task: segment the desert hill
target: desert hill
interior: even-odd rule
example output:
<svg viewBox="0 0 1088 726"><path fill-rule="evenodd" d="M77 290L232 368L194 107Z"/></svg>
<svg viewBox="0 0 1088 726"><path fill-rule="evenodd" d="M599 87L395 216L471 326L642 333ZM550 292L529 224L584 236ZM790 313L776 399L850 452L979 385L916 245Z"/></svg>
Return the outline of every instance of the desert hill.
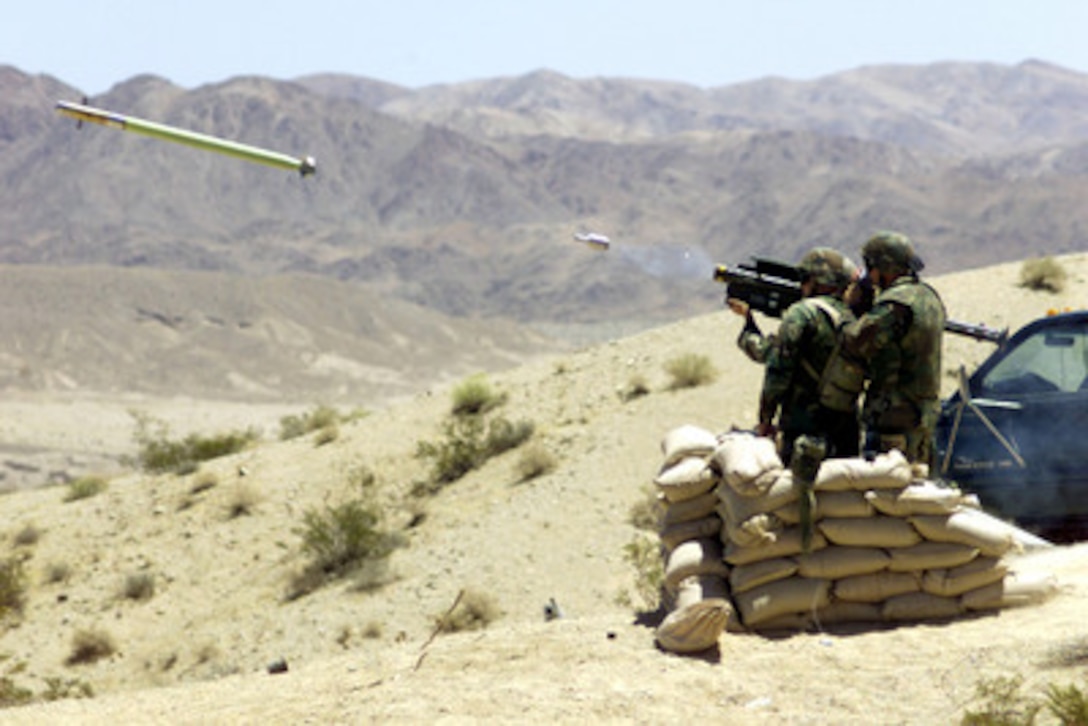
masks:
<svg viewBox="0 0 1088 726"><path fill-rule="evenodd" d="M507 452L429 497L410 493L428 468L415 454L417 442L439 440L451 403L449 383L342 425L335 440L319 446L313 435L258 447L205 464L195 475L118 475L99 495L66 503L62 486L5 495L5 548L26 558L31 581L25 617L0 639L4 673L39 692L50 677L91 684L99 696L1 711L4 722L159 723L346 721L658 721L694 718L750 723L871 723L875 713L888 722L945 723L958 721L981 679L1020 675L1034 695L1051 683L1085 685L1083 602L1088 593L1088 553L1083 546L1060 546L1024 566L1045 568L1058 576L1062 591L1045 604L955 622L771 638L727 633L716 656L683 659L654 649L653 631L620 596L632 597L636 575L623 550L638 533L629 518L660 463L662 434L683 422L720 430L752 421L760 372L733 345L740 320L721 310L572 352L556 354L488 377L505 396L503 415L535 423L534 441L558 458L555 470L527 482L518 479L518 451ZM356 491L369 472L388 524L407 540L390 558L389 582L373 591L349 577L292 600L285 595L303 562L298 531L306 511L344 500ZM1079 306L1088 288L1088 260L1078 254L1060 259L1070 274L1068 289L1056 296L1017 287L1018 264L934 278L954 317L1016 327L1051 307ZM504 615L482 631L432 637L434 621L467 589L488 593ZM706 387L668 391L664 363L689 351L707 355L721 375ZM65 666L76 630L104 630L117 644L116 654L92 664ZM985 343L949 338L945 366L977 361L989 351ZM155 591L146 601L120 596L127 576L149 576ZM554 597L565 617L545 623L542 608ZM620 396L638 377L649 393L635 398ZM231 515L240 497L248 503L249 515ZM15 544L28 527L38 534L32 543ZM290 666L284 674L267 671L274 662ZM68 578L49 578L63 565Z"/></svg>
<svg viewBox="0 0 1088 726"><path fill-rule="evenodd" d="M56 99L80 99L81 92L56 79L0 69L0 262L7 264L94 265L225 272L253 276L305 273L371 285L390 295L459 317L504 317L584 336L586 326L620 323L643 328L707 311L719 293L708 280L712 262L741 262L754 253L792 261L814 243L853 249L877 228L901 228L916 238L933 272L950 272L1038 255L1084 250L1083 157L1088 134L1081 112L1088 97L1088 76L1032 60L1015 66L961 63L861 68L801 83L774 78L711 89L638 79L574 79L550 72L409 90L364 77L320 76L288 81L246 76L187 90L150 75L127 79L91 104L319 160L319 174L309 179L99 127L78 129L52 111ZM591 259L571 241L571 233L587 228L611 235L614 255Z"/></svg>

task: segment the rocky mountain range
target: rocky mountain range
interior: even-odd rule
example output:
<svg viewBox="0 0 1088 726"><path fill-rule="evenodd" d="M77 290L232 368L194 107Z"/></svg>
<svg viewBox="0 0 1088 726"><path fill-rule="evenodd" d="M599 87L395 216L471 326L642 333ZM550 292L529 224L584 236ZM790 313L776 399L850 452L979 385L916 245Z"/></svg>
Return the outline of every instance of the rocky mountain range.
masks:
<svg viewBox="0 0 1088 726"><path fill-rule="evenodd" d="M188 90L151 75L129 78L88 104L318 160L318 175L308 178L97 126L80 127L53 112L56 100L80 100L82 93L61 80L0 66L0 265L92 270L122 267L139 272L184 271L258 279L327 278L373 299L397 299L455 320L508 318L570 340L593 339L718 308L722 290L710 279L713 265L760 255L792 261L814 244L831 244L853 253L868 234L885 227L913 236L933 273L1084 249L1088 212L1082 202L1088 189L1088 76L1036 60L1013 66L976 63L865 67L809 81L772 78L712 89L654 80L610 78L575 79L544 70L521 76L411 89L368 78L330 74L286 80L244 76ZM613 247L603 255L572 241L573 232L594 231L610 235ZM37 294L64 297L66 281L41 273ZM276 293L323 301L323 286ZM332 309L343 304L339 292L325 300Z"/></svg>

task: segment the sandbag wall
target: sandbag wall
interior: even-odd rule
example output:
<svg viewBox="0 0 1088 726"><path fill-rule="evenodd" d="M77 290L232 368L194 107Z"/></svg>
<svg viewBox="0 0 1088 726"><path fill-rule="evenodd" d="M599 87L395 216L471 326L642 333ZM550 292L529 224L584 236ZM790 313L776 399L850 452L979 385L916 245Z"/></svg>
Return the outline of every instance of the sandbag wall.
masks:
<svg viewBox="0 0 1088 726"><path fill-rule="evenodd" d="M655 633L662 649L687 653L713 646L724 629L742 631L803 630L830 624L896 622L954 618L965 613L1037 602L1052 593L1057 585L1047 573L1015 572L1005 555L1050 544L981 511L975 498L927 479L925 467L912 466L898 450L867 459L833 459L823 462L816 477L807 522L802 522L801 489L779 459L772 441L743 431L716 435L697 426L683 426L670 431L661 442L665 460L655 481L663 508L659 532L665 561L665 594L669 613Z"/></svg>

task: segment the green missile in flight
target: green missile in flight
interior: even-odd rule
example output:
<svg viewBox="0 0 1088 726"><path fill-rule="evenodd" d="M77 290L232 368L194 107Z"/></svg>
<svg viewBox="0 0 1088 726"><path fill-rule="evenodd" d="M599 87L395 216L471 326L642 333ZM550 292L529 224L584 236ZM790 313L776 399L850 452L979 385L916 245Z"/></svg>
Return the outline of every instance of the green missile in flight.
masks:
<svg viewBox="0 0 1088 726"><path fill-rule="evenodd" d="M58 101L56 107L57 112L81 122L88 122L137 133L151 137L191 146L279 168L298 171L303 177L316 172L316 160L311 156L299 158L249 145L244 144L108 111L77 103Z"/></svg>

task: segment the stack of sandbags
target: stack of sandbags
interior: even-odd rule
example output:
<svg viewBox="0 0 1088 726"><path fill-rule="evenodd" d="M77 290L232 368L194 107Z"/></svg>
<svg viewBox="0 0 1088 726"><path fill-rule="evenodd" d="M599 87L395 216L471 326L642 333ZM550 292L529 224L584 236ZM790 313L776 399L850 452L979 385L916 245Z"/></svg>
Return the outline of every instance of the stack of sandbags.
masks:
<svg viewBox="0 0 1088 726"><path fill-rule="evenodd" d="M912 467L898 450L867 459L831 459L822 463L814 482L808 522L802 522L801 489L779 459L770 440L742 431L723 435L708 464L719 473L720 482L715 490L722 526L721 535L731 597L743 628L757 630L792 629L830 623L900 621L950 618L970 611L1005 607L1036 601L1052 593L1056 585L1048 575L1012 572L1003 559L1006 554L1049 544L980 511L977 499L925 479L924 467Z"/></svg>
<svg viewBox="0 0 1088 726"><path fill-rule="evenodd" d="M700 651L715 646L733 612L726 583L728 569L724 561L720 534L723 524L717 512L719 501L715 492L719 482L716 471L709 466L709 458L718 446L716 436L702 428L686 425L670 431L661 442L665 461L655 479L658 498L662 507L659 532L665 569L665 603L670 612L656 630L656 639L663 649L679 653Z"/></svg>

